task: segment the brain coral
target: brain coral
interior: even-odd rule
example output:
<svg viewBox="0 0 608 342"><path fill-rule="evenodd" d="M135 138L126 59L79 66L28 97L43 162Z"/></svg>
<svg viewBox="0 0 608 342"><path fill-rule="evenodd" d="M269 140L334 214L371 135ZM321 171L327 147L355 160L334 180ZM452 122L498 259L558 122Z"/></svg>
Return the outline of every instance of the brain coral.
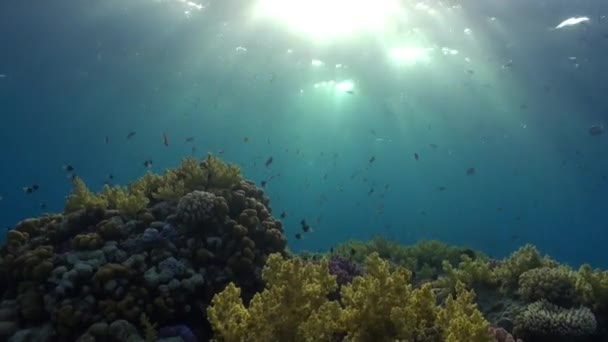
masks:
<svg viewBox="0 0 608 342"><path fill-rule="evenodd" d="M216 206L222 205L227 207L224 199L208 192L196 190L189 193L182 197L178 202L176 215L180 221L190 226L195 226L210 220L215 216L215 212Z"/></svg>
<svg viewBox="0 0 608 342"><path fill-rule="evenodd" d="M537 340L566 341L572 341L578 338L585 338L594 334L597 328L597 321L590 309L583 307L566 309L543 300L532 303L527 306L516 319L515 328L515 332L517 336L521 336L525 340L537 341Z"/></svg>

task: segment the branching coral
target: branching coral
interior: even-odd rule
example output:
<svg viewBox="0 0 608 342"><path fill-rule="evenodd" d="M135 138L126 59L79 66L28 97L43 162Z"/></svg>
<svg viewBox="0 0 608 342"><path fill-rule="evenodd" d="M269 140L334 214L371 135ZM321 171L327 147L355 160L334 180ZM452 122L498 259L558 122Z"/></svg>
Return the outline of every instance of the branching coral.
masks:
<svg viewBox="0 0 608 342"><path fill-rule="evenodd" d="M583 307L568 309L563 308L543 300L528 305L525 309L518 317L516 321L515 331L518 336L524 337L524 340L539 340L572 341L576 338L588 337L595 333L597 326L597 322L594 314L588 308Z"/></svg>

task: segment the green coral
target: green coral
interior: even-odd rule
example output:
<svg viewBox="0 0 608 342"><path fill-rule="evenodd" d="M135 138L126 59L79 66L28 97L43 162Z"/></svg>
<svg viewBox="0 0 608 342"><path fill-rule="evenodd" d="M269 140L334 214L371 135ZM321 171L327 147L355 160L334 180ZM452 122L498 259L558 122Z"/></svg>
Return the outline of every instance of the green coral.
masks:
<svg viewBox="0 0 608 342"><path fill-rule="evenodd" d="M596 312L608 313L608 271L593 270L590 265L586 264L580 267L576 275L575 286L577 293L584 304L592 307Z"/></svg>
<svg viewBox="0 0 608 342"><path fill-rule="evenodd" d="M443 263L447 260L451 265L456 266L460 261L461 255L468 255L470 258L475 259L483 256L467 248L451 246L440 241L430 240L421 241L414 245L410 246L404 246L381 237L376 237L368 242L350 241L336 246L334 253L335 254L351 258L360 263L364 262L367 256L373 253L378 253L381 258L389 261L393 264L407 268L416 272L417 278L424 279L434 279L440 274L443 268Z"/></svg>
<svg viewBox="0 0 608 342"><path fill-rule="evenodd" d="M495 276L497 280L501 285L502 292L508 292L515 291L517 288L520 276L525 272L535 268L544 267L553 267L557 265L555 262L548 257L543 257L534 246L527 244L511 254L511 256L503 261L494 271Z"/></svg>
<svg viewBox="0 0 608 342"><path fill-rule="evenodd" d="M219 341L334 341L336 336L344 336L347 341L393 341L397 339L406 341L453 342L466 340L477 342L491 341L488 330L489 324L483 317L474 303L474 293L465 290L460 282L457 286L457 298L449 297L444 308L439 306L429 283L415 290L409 282L411 273L400 266L390 272L389 263L381 259L376 252L366 258L366 274L355 278L351 284L341 287L342 303L328 299L328 295L337 289L335 277L328 273L328 260L323 258L319 263L306 263L300 259L285 260L278 254L271 255L263 271L263 277L267 284L264 291L255 295L247 308L240 299L240 290L233 284L229 284L224 291L216 295L207 311L209 320Z"/></svg>
<svg viewBox="0 0 608 342"><path fill-rule="evenodd" d="M463 254L461 257L461 261L457 267L453 267L448 261L444 261L443 266L443 275L433 282L433 287L443 290L443 294L452 293L456 290L456 286L459 282L464 284L468 288L481 286L492 287L497 286L497 280L488 260L483 258L473 259L468 256Z"/></svg>
<svg viewBox="0 0 608 342"><path fill-rule="evenodd" d="M211 154L208 154L207 158L202 164L208 174L208 186L212 188L230 189L242 181L241 169L236 165L232 165L225 162L219 158Z"/></svg>
<svg viewBox="0 0 608 342"><path fill-rule="evenodd" d="M565 266L557 267L545 267L537 268L523 272L519 278L519 285L518 292L524 301L532 302L544 299L555 304L566 306L572 305L577 301L577 296L575 288L576 278L576 274L569 268Z"/></svg>

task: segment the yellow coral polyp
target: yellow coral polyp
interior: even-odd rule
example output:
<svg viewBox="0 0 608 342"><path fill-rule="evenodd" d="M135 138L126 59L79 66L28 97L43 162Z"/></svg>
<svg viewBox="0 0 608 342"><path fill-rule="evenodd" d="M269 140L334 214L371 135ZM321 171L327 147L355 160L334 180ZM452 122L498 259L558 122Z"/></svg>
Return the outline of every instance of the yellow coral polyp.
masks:
<svg viewBox="0 0 608 342"><path fill-rule="evenodd" d="M208 173L209 187L218 188L231 188L237 184L242 180L241 170L237 165L233 165L226 163L219 158L209 153L203 164Z"/></svg>
<svg viewBox="0 0 608 342"><path fill-rule="evenodd" d="M263 278L267 283L264 291L255 295L248 307L243 304L240 291L233 283L229 284L224 291L216 295L207 311L209 319L217 340L229 342L236 341L334 341L337 334L349 341L401 341L458 342L466 341L477 342L492 342L488 329L489 325L475 305L473 292L467 291L459 281L456 287L456 297L449 297L444 307L438 306L430 283L414 290L409 282L410 272L402 268L390 272L388 263L381 259L376 252L366 258L366 274L355 278L352 284L343 286L341 292L343 305L336 301L329 300L327 295L337 289L335 277L328 273L328 260L323 259L317 264L308 264L299 259L284 260L279 254L271 254L263 271Z"/></svg>
<svg viewBox="0 0 608 342"><path fill-rule="evenodd" d="M147 207L149 200L143 191L129 191L128 189L116 186L117 187L104 186L103 190L99 195L90 191L82 179L76 176L73 180L73 189L66 202L65 209L67 213L83 209L90 209L95 207L99 207L105 209L116 209L120 211L124 214L133 216Z"/></svg>
<svg viewBox="0 0 608 342"><path fill-rule="evenodd" d="M97 195L90 191L82 179L78 177L74 177L72 181L73 185L73 189L71 193L68 197L65 206L65 212L68 213L83 209L89 209L96 207L107 208L108 204L107 200L102 196Z"/></svg>

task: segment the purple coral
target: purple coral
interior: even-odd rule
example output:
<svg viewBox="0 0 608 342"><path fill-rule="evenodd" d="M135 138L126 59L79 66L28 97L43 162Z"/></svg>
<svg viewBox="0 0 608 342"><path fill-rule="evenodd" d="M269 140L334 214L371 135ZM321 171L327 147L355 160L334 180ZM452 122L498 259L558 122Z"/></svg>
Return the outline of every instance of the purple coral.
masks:
<svg viewBox="0 0 608 342"><path fill-rule="evenodd" d="M360 265L351 260L341 256L331 256L329 260L329 272L337 277L337 283L341 286L350 283L355 277L363 274L363 271Z"/></svg>
<svg viewBox="0 0 608 342"><path fill-rule="evenodd" d="M172 326L168 326L160 328L159 335L162 338L179 337L186 342L198 342L198 340L195 336L191 329L186 325L176 325Z"/></svg>

